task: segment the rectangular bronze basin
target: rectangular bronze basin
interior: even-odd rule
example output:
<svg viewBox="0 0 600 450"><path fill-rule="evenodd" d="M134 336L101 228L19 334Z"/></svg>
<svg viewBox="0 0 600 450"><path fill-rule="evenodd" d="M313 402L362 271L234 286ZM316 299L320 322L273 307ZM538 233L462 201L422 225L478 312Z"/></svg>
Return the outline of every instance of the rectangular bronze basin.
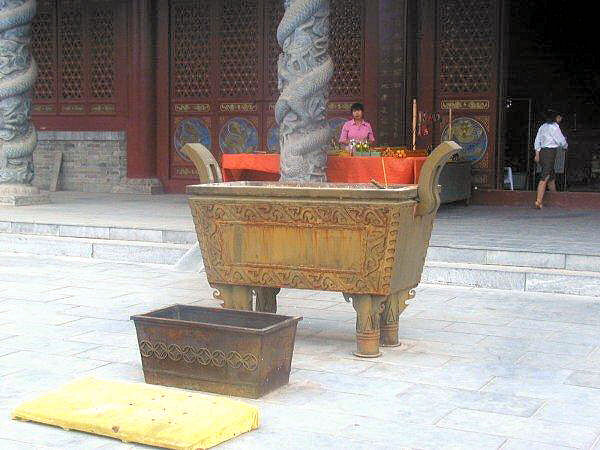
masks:
<svg viewBox="0 0 600 450"><path fill-rule="evenodd" d="M174 305L140 315L131 316L136 328L145 381L149 383L253 398L257 398L287 383L289 379L297 324L301 317L291 317L266 313L233 310L184 305Z"/></svg>
<svg viewBox="0 0 600 450"><path fill-rule="evenodd" d="M424 249L423 245L413 246L408 240L416 239L421 227L410 227L417 202L417 185L395 186L388 189L379 189L371 185L344 185L329 183L298 184L263 182L233 182L227 183L190 186L188 191L196 228L203 253L207 277L211 284L231 284L255 286L299 288L379 295L386 295L405 286L407 277L415 279L417 270L407 271L392 262L410 256L418 258Z"/></svg>

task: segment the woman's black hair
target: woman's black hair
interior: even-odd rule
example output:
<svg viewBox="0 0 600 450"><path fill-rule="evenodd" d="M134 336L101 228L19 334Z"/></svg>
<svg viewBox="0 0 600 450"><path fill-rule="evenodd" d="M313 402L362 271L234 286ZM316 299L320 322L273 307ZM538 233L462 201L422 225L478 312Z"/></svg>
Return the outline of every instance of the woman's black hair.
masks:
<svg viewBox="0 0 600 450"><path fill-rule="evenodd" d="M553 109L547 109L544 115L544 119L546 123L554 123L556 120L557 116L561 116L563 115L559 112Z"/></svg>
<svg viewBox="0 0 600 450"><path fill-rule="evenodd" d="M363 111L364 113L364 107L362 103L353 103L351 107L351 112L353 112L357 110Z"/></svg>

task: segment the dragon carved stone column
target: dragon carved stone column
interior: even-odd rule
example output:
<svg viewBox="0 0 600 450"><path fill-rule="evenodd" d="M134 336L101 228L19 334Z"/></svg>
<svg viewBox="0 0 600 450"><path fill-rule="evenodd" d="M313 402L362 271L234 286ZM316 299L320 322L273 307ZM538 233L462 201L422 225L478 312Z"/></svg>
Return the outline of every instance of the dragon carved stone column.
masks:
<svg viewBox="0 0 600 450"><path fill-rule="evenodd" d="M0 0L0 199L18 196L26 197L38 195L38 189L29 184L33 177L33 168L32 155L37 143L37 136L35 128L30 119L32 90L37 77L37 67L30 51L31 35L31 22L36 12L36 0Z"/></svg>
<svg viewBox="0 0 600 450"><path fill-rule="evenodd" d="M326 181L326 168L327 150L331 137L331 131L325 118L329 83L333 73L333 62L328 52L329 40L329 0L284 0L285 13L277 31L278 42L283 51L278 58L278 84L280 95L275 107L275 116L279 127L281 181Z"/></svg>

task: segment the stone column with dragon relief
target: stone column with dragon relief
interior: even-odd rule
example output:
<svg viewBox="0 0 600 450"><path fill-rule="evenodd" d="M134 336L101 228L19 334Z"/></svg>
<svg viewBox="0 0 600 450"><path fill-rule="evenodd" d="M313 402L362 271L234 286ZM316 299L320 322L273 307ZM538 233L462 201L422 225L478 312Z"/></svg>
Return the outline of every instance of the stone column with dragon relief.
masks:
<svg viewBox="0 0 600 450"><path fill-rule="evenodd" d="M37 76L37 67L31 53L31 24L36 12L36 0L0 0L0 203L16 205L47 202L47 196L40 194L38 189L30 185L33 178L33 152L37 144L37 134L30 117L32 100L32 92Z"/></svg>
<svg viewBox="0 0 600 450"><path fill-rule="evenodd" d="M326 170L327 150L331 137L331 131L326 120L326 109L329 85L333 72L333 62L328 52L329 40L329 0L284 0L285 13L277 31L278 42L282 49L278 62L278 84L280 95L275 107L275 115L279 128L281 181L326 181Z"/></svg>

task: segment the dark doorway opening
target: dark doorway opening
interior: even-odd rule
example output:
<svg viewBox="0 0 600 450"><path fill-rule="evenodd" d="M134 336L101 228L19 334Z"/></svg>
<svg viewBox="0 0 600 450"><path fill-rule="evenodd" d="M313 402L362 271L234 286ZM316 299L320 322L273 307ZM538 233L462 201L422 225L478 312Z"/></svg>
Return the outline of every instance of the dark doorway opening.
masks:
<svg viewBox="0 0 600 450"><path fill-rule="evenodd" d="M557 176L559 190L600 192L600 61L593 33L598 27L594 15L574 6L562 2L509 0L509 59L505 130L505 167L511 167L513 174L525 173L527 189L532 189L537 183L536 165L533 161L533 142L545 110L550 108L563 112L561 128L569 144L564 160L556 166L564 171ZM527 110L531 101L531 115Z"/></svg>

